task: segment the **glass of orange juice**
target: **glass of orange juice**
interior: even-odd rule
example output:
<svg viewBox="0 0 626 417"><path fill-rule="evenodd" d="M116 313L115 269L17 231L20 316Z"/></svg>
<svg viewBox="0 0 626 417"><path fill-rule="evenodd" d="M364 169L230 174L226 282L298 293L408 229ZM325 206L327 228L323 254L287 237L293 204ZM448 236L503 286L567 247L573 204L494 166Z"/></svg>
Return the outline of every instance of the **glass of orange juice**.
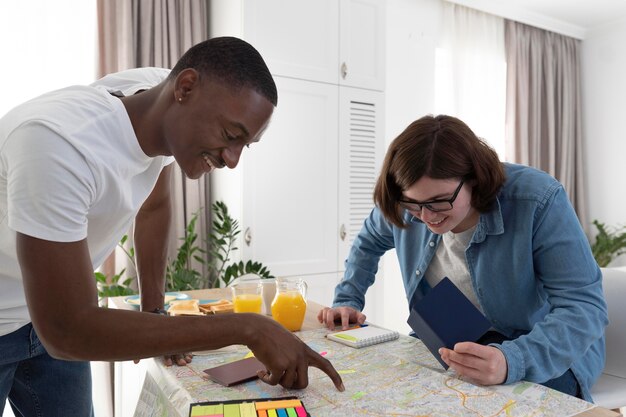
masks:
<svg viewBox="0 0 626 417"><path fill-rule="evenodd" d="M248 312L261 314L263 286L260 282L244 282L236 284L231 287L232 293L234 312L237 313L243 313Z"/></svg>
<svg viewBox="0 0 626 417"><path fill-rule="evenodd" d="M302 279L294 279L276 278L276 294L271 305L272 317L290 331L297 331L301 329L306 311L306 301L307 283Z"/></svg>

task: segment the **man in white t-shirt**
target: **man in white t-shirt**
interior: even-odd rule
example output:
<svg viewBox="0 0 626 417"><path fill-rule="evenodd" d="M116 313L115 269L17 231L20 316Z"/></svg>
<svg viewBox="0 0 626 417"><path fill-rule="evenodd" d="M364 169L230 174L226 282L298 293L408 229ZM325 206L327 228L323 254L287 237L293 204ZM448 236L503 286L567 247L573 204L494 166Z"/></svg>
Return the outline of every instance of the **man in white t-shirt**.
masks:
<svg viewBox="0 0 626 417"><path fill-rule="evenodd" d="M259 376L267 383L302 389L308 384L308 366L316 366L329 375L338 390L343 390L342 380L331 364L271 319L255 314L220 315L212 317L171 317L143 312L162 312L164 297L164 277L170 218L170 189L171 162L175 159L188 178L196 178L221 167L235 168L244 147L260 140L277 103L276 86L260 54L246 42L230 37L207 40L189 49L171 71L153 68L127 71L109 76L89 86L74 86L48 93L15 108L0 120L0 353L0 415L6 398L20 415L38 415L43 410L66 416L87 416L92 414L89 360L127 360L218 348L233 344L246 344L267 367ZM102 263L134 220L142 312L99 308L93 270ZM192 360L187 356L179 364Z"/></svg>

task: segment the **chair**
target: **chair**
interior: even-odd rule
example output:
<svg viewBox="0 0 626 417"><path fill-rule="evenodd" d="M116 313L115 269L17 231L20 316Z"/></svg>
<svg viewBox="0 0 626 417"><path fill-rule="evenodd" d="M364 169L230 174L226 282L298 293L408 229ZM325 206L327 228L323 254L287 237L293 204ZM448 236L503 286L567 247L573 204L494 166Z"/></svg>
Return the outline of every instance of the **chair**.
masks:
<svg viewBox="0 0 626 417"><path fill-rule="evenodd" d="M626 405L626 268L602 268L603 280L603 289L608 307L609 323L606 329L606 363L602 374L591 390L591 394L595 403L600 406L611 409L617 409Z"/></svg>

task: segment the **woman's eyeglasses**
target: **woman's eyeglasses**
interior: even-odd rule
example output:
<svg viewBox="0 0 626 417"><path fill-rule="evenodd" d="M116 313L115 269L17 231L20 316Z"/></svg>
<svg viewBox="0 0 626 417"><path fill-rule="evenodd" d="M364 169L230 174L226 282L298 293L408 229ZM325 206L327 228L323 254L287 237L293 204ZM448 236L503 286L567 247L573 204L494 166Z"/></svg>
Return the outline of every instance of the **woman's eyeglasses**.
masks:
<svg viewBox="0 0 626 417"><path fill-rule="evenodd" d="M401 207L409 211L417 212L421 212L422 208L426 207L429 211L436 212L440 212L449 210L453 208L453 203L457 197L464 183L464 180L462 180L458 186L450 199L437 199L429 201L422 202L399 200L398 203Z"/></svg>

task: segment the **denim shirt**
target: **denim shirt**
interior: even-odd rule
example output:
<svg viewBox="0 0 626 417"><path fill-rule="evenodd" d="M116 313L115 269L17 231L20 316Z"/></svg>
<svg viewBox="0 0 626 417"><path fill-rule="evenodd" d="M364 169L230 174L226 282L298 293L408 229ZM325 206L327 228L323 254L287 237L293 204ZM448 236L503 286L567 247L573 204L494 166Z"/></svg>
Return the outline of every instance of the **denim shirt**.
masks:
<svg viewBox="0 0 626 417"><path fill-rule="evenodd" d="M524 380L540 383L558 377L570 368L580 384L583 398L591 402L590 389L604 368L605 356L604 329L608 322L607 309L603 294L601 272L593 257L585 234L561 184L546 173L523 165L505 164L507 178L492 209L481 215L465 255L473 287L484 313L495 329L513 340L493 345L503 352L508 366L506 384ZM375 208L366 220L350 251L343 280L336 286L333 307L350 306L360 311L364 308L366 290L374 281L380 257L389 249L396 249L408 302L421 299L431 288L423 277L441 241L441 236L433 233L420 221L407 212L404 217L407 228L399 228L386 221L379 209Z"/></svg>

